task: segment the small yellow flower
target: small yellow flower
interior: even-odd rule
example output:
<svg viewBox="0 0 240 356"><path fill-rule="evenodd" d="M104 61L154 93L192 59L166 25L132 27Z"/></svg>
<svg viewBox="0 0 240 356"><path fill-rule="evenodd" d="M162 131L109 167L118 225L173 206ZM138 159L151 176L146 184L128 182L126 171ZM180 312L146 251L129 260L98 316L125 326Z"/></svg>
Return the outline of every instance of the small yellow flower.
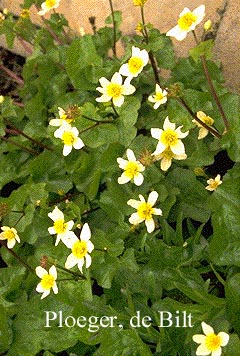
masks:
<svg viewBox="0 0 240 356"><path fill-rule="evenodd" d="M144 6L144 4L148 1L146 0L133 0L134 6L142 6L140 7Z"/></svg>
<svg viewBox="0 0 240 356"><path fill-rule="evenodd" d="M124 100L124 95L128 95L133 94L136 90L134 86L130 84L131 78L126 78L123 84L122 81L122 76L117 72L112 76L111 81L110 81L103 77L100 78L99 81L102 87L97 87L96 90L98 90L102 95L101 97L97 98L96 99L97 102L107 102L111 100L115 106L119 107L123 104Z"/></svg>
<svg viewBox="0 0 240 356"><path fill-rule="evenodd" d="M170 148L172 152L176 155L184 155L185 153L185 149L184 145L181 140L181 138L185 138L188 134L189 133L188 131L183 133L181 130L182 126L180 126L176 129L175 130L176 125L175 123L171 123L168 118L167 116L166 118L163 125L163 130L158 128L152 128L151 131L151 136L158 140L158 143L156 149L153 153L153 155L158 155L160 154L168 148Z"/></svg>
<svg viewBox="0 0 240 356"><path fill-rule="evenodd" d="M78 137L79 132L77 128L72 126L66 122L66 123L61 125L54 133L54 137L62 139L63 143L64 143L63 152L63 156L65 156L69 155L73 148L77 149L78 150L85 146L84 145L83 141Z"/></svg>
<svg viewBox="0 0 240 356"><path fill-rule="evenodd" d="M212 179L207 180L208 186L204 189L210 190L208 191L212 191L216 190L219 185L223 183L222 182L221 179L220 181L221 177L219 173L214 179L210 178Z"/></svg>
<svg viewBox="0 0 240 356"><path fill-rule="evenodd" d="M197 112L197 117L203 122L210 127L212 127L214 123L214 121L211 117L206 115L204 112L200 111ZM196 124L199 128L200 127L198 138L198 139L202 139L208 135L209 131L198 122L195 119L191 121Z"/></svg>
<svg viewBox="0 0 240 356"><path fill-rule="evenodd" d="M138 186L140 186L143 182L144 178L142 174L141 174L145 169L145 167L138 161L137 161L135 156L132 150L128 149L127 148L127 152L126 152L128 160L123 159L119 157L118 156L117 161L118 163L120 168L124 170L124 171L121 176L121 177L118 178L118 183L120 184L124 184L132 180Z"/></svg>
<svg viewBox="0 0 240 356"><path fill-rule="evenodd" d="M50 294L50 290L53 289L54 294L57 294L58 292L58 288L56 283L57 275L57 271L55 266L54 265L50 267L49 272L47 272L44 268L40 266L36 267L36 269L35 270L38 277L41 278L41 282L37 285L36 290L37 292L42 293L41 299L45 298L46 297Z"/></svg>
<svg viewBox="0 0 240 356"><path fill-rule="evenodd" d="M167 102L167 94L168 94L166 90L161 88L158 84L156 84L155 93L155 94L148 97L148 100L154 104L153 108L156 110L159 106Z"/></svg>
<svg viewBox="0 0 240 356"><path fill-rule="evenodd" d="M133 199L128 200L127 204L136 209L137 209L137 212L132 214L129 219L129 222L134 225L137 225L145 220L145 224L149 233L153 232L155 228L155 224L152 215L162 215L162 211L161 209L153 208L153 206L156 202L158 197L158 193L156 191L152 191L149 195L147 202L142 195L139 195L140 201Z"/></svg>
<svg viewBox="0 0 240 356"><path fill-rule="evenodd" d="M91 256L88 254L93 251L94 247L93 243L90 240L91 236L91 232L88 224L86 223L85 223L80 234L80 238L79 240L75 234L75 237L70 240L67 246L67 247L71 248L72 252L68 257L65 264L65 268L69 269L77 265L82 274L82 268L84 264L85 261L86 265L86 269L87 267L88 269L91 264Z"/></svg>
<svg viewBox="0 0 240 356"><path fill-rule="evenodd" d="M23 18L30 18L30 13L29 9L22 9L21 14L20 12L20 17Z"/></svg>
<svg viewBox="0 0 240 356"><path fill-rule="evenodd" d="M132 77L137 77L139 74L143 69L143 67L147 65L149 58L148 53L145 49L141 50L137 47L132 46L132 55L128 62L128 63L122 65L119 70L119 73L124 76L134 78Z"/></svg>
<svg viewBox="0 0 240 356"><path fill-rule="evenodd" d="M47 12L53 9L55 9L59 6L60 2L60 0L47 0L41 4L41 10L37 13L41 16L44 16Z"/></svg>
<svg viewBox="0 0 240 356"><path fill-rule="evenodd" d="M193 341L199 344L200 344L197 349L196 351L196 355L199 356L208 355L217 356L221 356L222 352L222 347L226 346L228 344L229 340L229 335L225 332L220 332L216 335L213 328L209 325L204 322L201 323L201 324L204 335L202 334L197 334L193 336Z"/></svg>
<svg viewBox="0 0 240 356"><path fill-rule="evenodd" d="M3 95L0 95L0 104L2 104L3 103L5 99Z"/></svg>
<svg viewBox="0 0 240 356"><path fill-rule="evenodd" d="M2 232L0 234L0 240L7 240L7 247L10 249L14 247L16 243L16 240L19 244L20 243L20 239L17 233L17 230L14 228L13 227L11 228L7 226L2 226L1 228Z"/></svg>
<svg viewBox="0 0 240 356"><path fill-rule="evenodd" d="M191 12L188 8L184 8L184 10L180 13L177 25L166 33L166 36L171 36L176 38L177 40L182 41L186 36L188 32L193 31L198 24L202 21L205 15L205 5L201 5Z"/></svg>
<svg viewBox="0 0 240 356"><path fill-rule="evenodd" d="M169 147L168 148L164 150L161 154L155 155L154 154L154 158L156 161L161 160L161 162L160 166L163 171L167 171L170 167L173 159L179 160L183 160L187 158L187 155L184 153L185 154L175 155Z"/></svg>
<svg viewBox="0 0 240 356"><path fill-rule="evenodd" d="M64 217L64 215L61 210L58 209L58 207L55 207L53 211L49 213L48 212L48 217L54 221L54 225L53 226L48 228L48 232L52 235L57 234L57 238L55 244L56 247L60 241L60 240L65 244L75 235L71 230L74 224L73 220L71 220L67 222L65 222Z"/></svg>

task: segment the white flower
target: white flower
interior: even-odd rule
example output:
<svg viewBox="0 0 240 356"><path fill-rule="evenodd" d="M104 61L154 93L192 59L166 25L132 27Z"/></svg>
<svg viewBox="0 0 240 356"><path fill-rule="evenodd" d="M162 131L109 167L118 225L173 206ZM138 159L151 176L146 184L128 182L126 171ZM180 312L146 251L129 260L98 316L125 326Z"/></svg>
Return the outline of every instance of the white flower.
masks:
<svg viewBox="0 0 240 356"><path fill-rule="evenodd" d="M208 186L204 189L210 190L208 191L212 191L216 190L219 185L223 183L222 182L221 179L220 181L221 177L219 173L214 179L210 178L212 179L207 180Z"/></svg>
<svg viewBox="0 0 240 356"><path fill-rule="evenodd" d="M7 240L7 246L9 249L13 248L16 243L16 240L19 244L20 243L20 239L17 233L17 230L14 228L13 227L11 228L7 226L2 226L1 229L3 232L0 233L0 240Z"/></svg>
<svg viewBox="0 0 240 356"><path fill-rule="evenodd" d="M153 208L153 206L156 202L158 197L158 193L156 191L152 191L149 195L147 202L145 200L143 196L139 194L140 201L133 199L128 200L127 204L136 209L137 209L137 212L132 214L129 219L129 222L134 225L137 225L145 220L145 224L149 233L153 232L155 228L155 224L152 215L162 215L162 211L161 209Z"/></svg>
<svg viewBox="0 0 240 356"><path fill-rule="evenodd" d="M161 154L155 155L154 154L154 158L157 162L157 160L161 160L161 162L160 166L163 171L167 171L170 167L172 163L172 159L181 160L183 160L187 158L187 156L185 153L183 154L178 155L174 154L170 148L166 148Z"/></svg>
<svg viewBox="0 0 240 356"><path fill-rule="evenodd" d="M224 332L220 332L216 335L213 328L204 322L201 323L202 329L205 335L199 334L194 335L193 337L193 341L201 345L197 347L196 354L198 356L212 355L210 356L219 356L223 353L221 347L225 346L228 344L229 340L229 336L228 334Z"/></svg>
<svg viewBox="0 0 240 356"><path fill-rule="evenodd" d="M58 288L56 283L57 275L57 271L55 266L54 265L50 267L49 272L47 272L44 268L40 266L36 267L36 269L35 270L38 277L41 278L41 282L37 285L36 290L37 292L42 293L41 300L50 294L51 287L53 290L54 294L57 294L58 292Z"/></svg>
<svg viewBox="0 0 240 356"><path fill-rule="evenodd" d="M91 264L91 256L88 254L93 251L94 247L93 243L90 240L91 236L91 232L88 224L86 222L83 226L80 236L80 240L76 236L69 241L69 243L67 247L71 248L72 252L68 257L65 264L65 268L69 269L73 267L77 264L79 269L83 274L82 269L85 261L86 265L86 269L87 267L88 269Z"/></svg>
<svg viewBox="0 0 240 356"><path fill-rule="evenodd" d="M153 155L158 155L168 148L170 148L172 152L176 155L184 155L185 153L185 149L184 145L181 140L181 138L185 138L188 134L189 133L188 131L183 133L181 130L182 126L180 126L176 129L175 130L176 125L175 123L171 123L168 118L167 116L164 122L163 127L164 130L157 128L152 128L151 131L151 136L158 140L158 143L156 149L153 153Z"/></svg>
<svg viewBox="0 0 240 356"><path fill-rule="evenodd" d="M46 13L52 9L54 9L58 7L60 3L60 0L47 0L41 4L41 10L37 13L41 16L44 16Z"/></svg>
<svg viewBox="0 0 240 356"><path fill-rule="evenodd" d="M124 76L129 77L137 77L142 70L144 66L146 66L148 62L149 58L148 53L145 49L141 50L137 47L132 46L132 55L128 62L129 63L123 64L120 68L119 73Z"/></svg>
<svg viewBox="0 0 240 356"><path fill-rule="evenodd" d="M200 120L210 127L214 124L214 120L209 116L208 116L202 111L198 111L196 115ZM208 130L204 127L197 121L195 119L191 121L196 124L199 128L200 127L198 138L198 139L202 139L207 136L207 135L209 132L209 130Z"/></svg>
<svg viewBox="0 0 240 356"><path fill-rule="evenodd" d="M127 149L127 152L126 152L128 160L123 159L119 157L118 156L117 161L118 163L120 168L124 170L124 171L121 176L121 177L118 178L118 183L120 184L124 184L132 180L138 186L140 186L143 182L144 178L142 174L141 174L145 169L145 168L140 162L136 160L134 153L131 149Z"/></svg>
<svg viewBox="0 0 240 356"><path fill-rule="evenodd" d="M76 127L72 127L70 124L67 123L63 124L54 132L54 136L63 140L64 146L63 151L63 155L66 156L71 152L73 147L76 149L81 149L84 145L83 141L78 137L79 132L77 128Z"/></svg>
<svg viewBox="0 0 240 356"><path fill-rule="evenodd" d="M60 126L64 124L69 123L69 124L74 120L71 118L69 118L65 110L60 107L58 107L58 109L59 119L51 119L49 123L49 125L54 126Z"/></svg>
<svg viewBox="0 0 240 356"><path fill-rule="evenodd" d="M75 236L74 232L70 231L72 228L74 224L73 220L71 220L67 222L65 222L64 218L64 214L59 210L57 206L56 206L52 212L48 213L48 217L49 217L54 221L54 225L53 226L48 228L48 232L52 235L57 233L56 243L55 241L55 246L57 246L60 241L60 240L65 244L67 244L70 239Z"/></svg>
<svg viewBox="0 0 240 356"><path fill-rule="evenodd" d="M166 103L167 101L167 91L165 89L161 89L161 87L157 84L156 83L155 93L154 95L150 95L148 98L148 100L154 104L153 108L156 109L162 104Z"/></svg>
<svg viewBox="0 0 240 356"><path fill-rule="evenodd" d="M184 10L180 13L177 25L166 33L166 36L172 36L176 38L177 40L182 41L186 36L188 32L193 31L198 24L202 21L205 15L205 5L201 5L191 12L188 8L184 8Z"/></svg>
<svg viewBox="0 0 240 356"><path fill-rule="evenodd" d="M116 72L111 79L111 81L108 80L104 77L100 77L99 81L102 87L97 87L96 90L98 90L102 95L101 97L97 98L96 99L97 102L107 102L111 100L115 106L119 107L123 104L124 100L124 95L129 95L135 92L136 88L132 85L130 83L131 78L126 78L123 84L122 83L123 79L120 73Z"/></svg>

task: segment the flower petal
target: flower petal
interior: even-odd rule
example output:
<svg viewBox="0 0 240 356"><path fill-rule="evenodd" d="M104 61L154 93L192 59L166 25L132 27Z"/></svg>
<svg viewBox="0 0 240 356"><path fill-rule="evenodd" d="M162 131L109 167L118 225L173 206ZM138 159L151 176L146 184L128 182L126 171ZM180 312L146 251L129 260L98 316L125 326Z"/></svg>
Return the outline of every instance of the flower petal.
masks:
<svg viewBox="0 0 240 356"><path fill-rule="evenodd" d="M153 206L156 202L158 198L158 193L156 191L152 191L149 195L147 202L151 204Z"/></svg>
<svg viewBox="0 0 240 356"><path fill-rule="evenodd" d="M91 264L92 260L91 256L88 254L87 253L85 257L86 261L86 268L89 268Z"/></svg>
<svg viewBox="0 0 240 356"><path fill-rule="evenodd" d="M212 334L214 333L214 329L209 325L204 322L201 323L202 329L205 335Z"/></svg>
<svg viewBox="0 0 240 356"><path fill-rule="evenodd" d="M129 222L134 225L138 225L139 224L143 221L144 221L144 219L139 217L138 213L133 213L129 218Z"/></svg>
<svg viewBox="0 0 240 356"><path fill-rule="evenodd" d="M70 269L75 266L78 262L79 260L71 253L67 258L66 262L65 263L65 268Z"/></svg>
<svg viewBox="0 0 240 356"><path fill-rule="evenodd" d="M146 227L148 232L149 233L153 232L155 228L155 224L153 219L146 219L145 222Z"/></svg>
<svg viewBox="0 0 240 356"><path fill-rule="evenodd" d="M91 237L91 233L90 228L88 224L89 223L85 223L82 228L80 235L81 242L82 241L88 241Z"/></svg>
<svg viewBox="0 0 240 356"><path fill-rule="evenodd" d="M223 332L219 332L218 335L221 339L221 346L226 346L228 344L229 340L229 335L227 333Z"/></svg>
<svg viewBox="0 0 240 356"><path fill-rule="evenodd" d="M136 173L133 180L135 185L139 186L143 183L144 179L143 175L141 173L137 173L137 175Z"/></svg>
<svg viewBox="0 0 240 356"><path fill-rule="evenodd" d="M127 201L127 204L136 209L138 208L141 203L141 201L138 201L134 199L131 199Z"/></svg>
<svg viewBox="0 0 240 356"><path fill-rule="evenodd" d="M172 145L171 144L171 149L174 154L179 155L185 154L185 149L184 145L181 140L178 140L176 144Z"/></svg>
<svg viewBox="0 0 240 356"><path fill-rule="evenodd" d="M38 265L35 269L36 274L39 278L43 278L44 275L48 274L48 273L43 267L39 266Z"/></svg>
<svg viewBox="0 0 240 356"><path fill-rule="evenodd" d="M55 265L52 265L49 270L49 274L53 276L55 280L57 277L57 271Z"/></svg>

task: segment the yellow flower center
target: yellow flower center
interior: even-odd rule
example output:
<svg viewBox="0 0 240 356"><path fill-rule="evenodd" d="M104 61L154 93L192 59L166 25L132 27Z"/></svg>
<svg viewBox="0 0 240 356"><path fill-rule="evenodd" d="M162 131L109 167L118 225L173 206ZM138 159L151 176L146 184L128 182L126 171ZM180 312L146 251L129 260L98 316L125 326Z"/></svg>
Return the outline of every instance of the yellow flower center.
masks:
<svg viewBox="0 0 240 356"><path fill-rule="evenodd" d="M43 276L41 281L41 285L43 289L48 290L53 287L55 280L53 276L48 274L47 274Z"/></svg>
<svg viewBox="0 0 240 356"><path fill-rule="evenodd" d="M111 96L113 98L117 98L121 96L122 92L122 86L120 84L114 83L110 83L107 88L107 95Z"/></svg>
<svg viewBox="0 0 240 356"><path fill-rule="evenodd" d="M4 232L4 237L8 240L14 239L15 237L15 235L13 231L12 230L8 230Z"/></svg>
<svg viewBox="0 0 240 356"><path fill-rule="evenodd" d="M188 12L178 19L178 24L181 29L185 31L189 30L189 29L192 25L197 19L197 15L196 17L192 12Z"/></svg>
<svg viewBox="0 0 240 356"><path fill-rule="evenodd" d="M133 179L138 172L139 174L139 164L136 162L128 162L128 163L125 169L125 173L128 178Z"/></svg>
<svg viewBox="0 0 240 356"><path fill-rule="evenodd" d="M63 141L65 145L70 145L72 146L75 140L75 138L73 134L72 133L72 132L67 131L63 133L62 138Z"/></svg>
<svg viewBox="0 0 240 356"><path fill-rule="evenodd" d="M205 117L201 119L201 120L209 126L212 126L214 122L214 121L211 117L207 116L205 116Z"/></svg>
<svg viewBox="0 0 240 356"><path fill-rule="evenodd" d="M77 241L73 244L72 251L73 255L77 258L80 259L86 256L87 252L87 245L86 241L79 241L81 240Z"/></svg>
<svg viewBox="0 0 240 356"><path fill-rule="evenodd" d="M30 16L30 11L27 9L23 9L20 14L20 17L23 18L29 18Z"/></svg>
<svg viewBox="0 0 240 356"><path fill-rule="evenodd" d="M161 101L164 97L164 96L161 92L157 92L155 96L155 100L157 101Z"/></svg>
<svg viewBox="0 0 240 356"><path fill-rule="evenodd" d="M137 57L131 57L128 62L128 65L130 73L134 75L135 74L136 74L140 71L143 66L143 60L141 58Z"/></svg>
<svg viewBox="0 0 240 356"><path fill-rule="evenodd" d="M212 180L209 185L210 185L211 188L215 190L219 185L219 182L218 182L214 180Z"/></svg>
<svg viewBox="0 0 240 356"><path fill-rule="evenodd" d="M65 232L66 230L66 226L67 224L63 221L65 220L56 220L54 223L54 227L57 234L61 234Z"/></svg>
<svg viewBox="0 0 240 356"><path fill-rule="evenodd" d="M174 130L168 129L166 130L162 133L161 140L164 145L169 146L174 146L178 141L178 137L177 133Z"/></svg>
<svg viewBox="0 0 240 356"><path fill-rule="evenodd" d="M210 351L214 351L218 350L221 345L221 340L220 336L216 335L213 333L206 336L205 344L208 350Z"/></svg>
<svg viewBox="0 0 240 356"><path fill-rule="evenodd" d="M57 1L55 0L46 0L45 4L46 2L46 7L49 9L56 5Z"/></svg>
<svg viewBox="0 0 240 356"><path fill-rule="evenodd" d="M147 220L150 220L152 218L153 210L152 206L151 204L147 202L144 202L140 204L137 210L137 212L140 218Z"/></svg>

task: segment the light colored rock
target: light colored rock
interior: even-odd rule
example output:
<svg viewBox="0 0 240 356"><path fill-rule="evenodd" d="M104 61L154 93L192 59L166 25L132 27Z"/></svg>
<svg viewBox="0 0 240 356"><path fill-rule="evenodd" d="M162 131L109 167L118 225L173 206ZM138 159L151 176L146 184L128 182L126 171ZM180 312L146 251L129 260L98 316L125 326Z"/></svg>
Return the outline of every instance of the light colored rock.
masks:
<svg viewBox="0 0 240 356"><path fill-rule="evenodd" d="M240 14L240 4L239 0L181 0L148 0L144 8L146 21L151 23L163 33L175 26L179 15L183 8L187 7L191 10L204 3L206 7L206 15L205 20L211 19L214 23L219 20L219 16L217 12L217 8L223 8L225 1L228 1L228 5L220 26L216 40L215 56L223 63L223 69L227 85L234 90L239 90L239 82L237 78L240 71L239 50L240 38L239 34ZM110 14L109 0L86 0L85 2L81 0L62 0L57 10L65 15L72 29L78 32L80 27L84 28L86 33L92 33L91 25L88 20L90 16L95 16L97 28L103 27L105 18ZM135 33L135 28L138 22L141 21L140 8L134 6L132 0L113 0L114 9L122 11L123 17L123 22L121 27L122 33L131 35ZM189 49L195 45L192 35L188 34L187 38L183 41L179 42L173 39L176 50L177 56L186 56ZM5 7L17 14L21 11L20 5L23 0L0 0L1 8ZM31 8L31 17L34 22L40 24L41 20L37 14L37 9L33 6ZM24 53L21 44L17 43L14 50L20 53ZM202 32L202 23L197 28L196 32L200 36ZM120 47L117 54L122 55L123 49Z"/></svg>

